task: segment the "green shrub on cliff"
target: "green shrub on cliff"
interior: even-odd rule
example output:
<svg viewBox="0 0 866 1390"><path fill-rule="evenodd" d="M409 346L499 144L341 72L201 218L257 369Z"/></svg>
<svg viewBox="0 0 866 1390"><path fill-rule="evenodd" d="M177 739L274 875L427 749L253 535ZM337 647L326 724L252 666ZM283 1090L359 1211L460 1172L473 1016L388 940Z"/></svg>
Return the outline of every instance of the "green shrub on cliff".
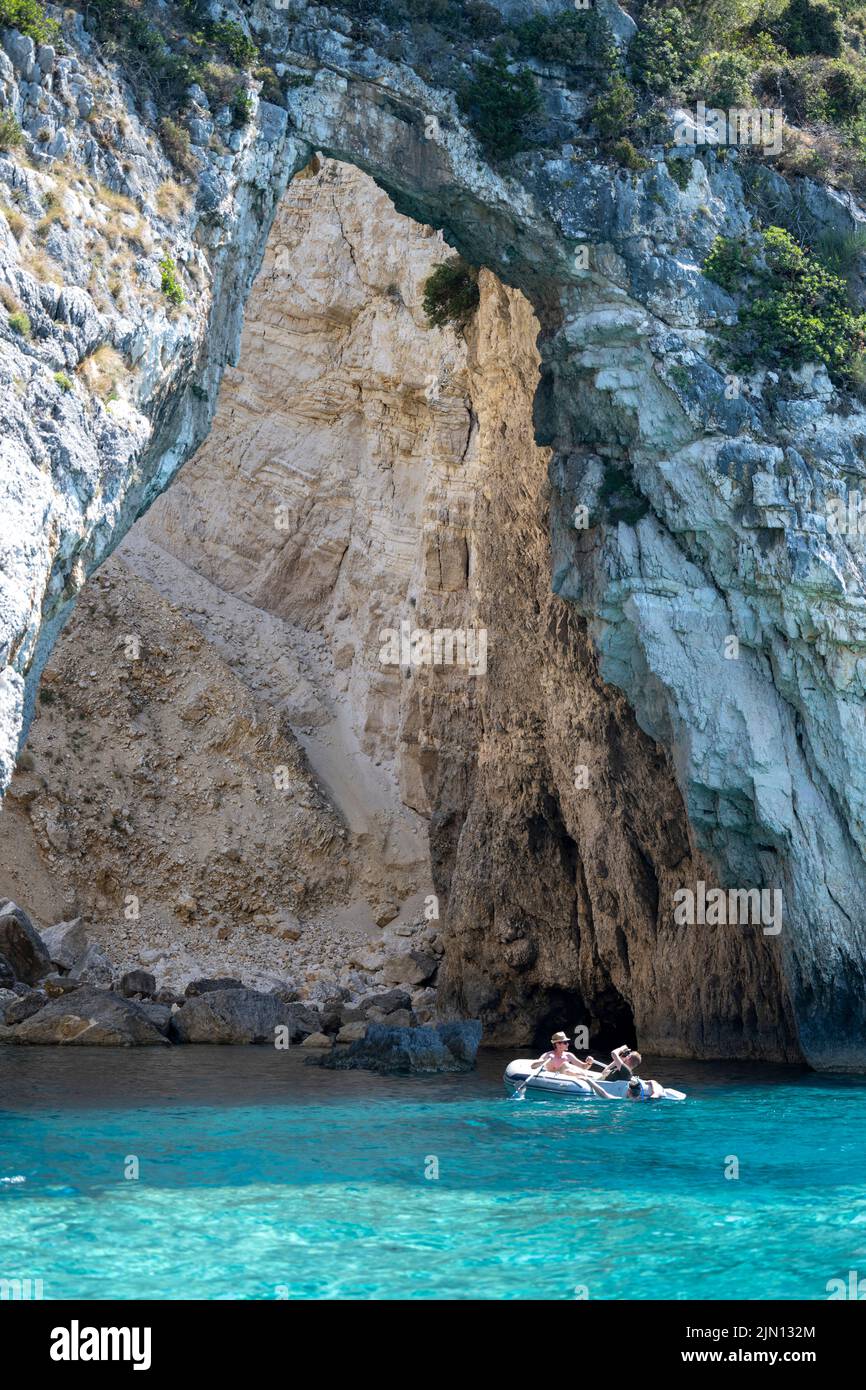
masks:
<svg viewBox="0 0 866 1390"><path fill-rule="evenodd" d="M584 11L566 11L552 17L537 15L515 26L511 41L520 55L566 66L616 67L617 53L610 27L597 10L591 8Z"/></svg>
<svg viewBox="0 0 866 1390"><path fill-rule="evenodd" d="M184 302L185 296L182 286L178 278L176 265L172 258L166 254L159 262L161 273L161 290L166 299L173 305L179 305Z"/></svg>
<svg viewBox="0 0 866 1390"><path fill-rule="evenodd" d="M702 59L695 69L690 84L692 90L701 94L707 106L727 110L738 107L749 107L754 105L752 86L754 75L754 62L747 54L735 52L711 52Z"/></svg>
<svg viewBox="0 0 866 1390"><path fill-rule="evenodd" d="M533 75L526 68L511 73L505 48L498 45L490 61L483 61L476 66L472 80L459 92L459 102L486 153L494 158L508 158L522 148L525 142L526 122L540 108L540 98Z"/></svg>
<svg viewBox="0 0 866 1390"><path fill-rule="evenodd" d="M636 98L633 90L627 81L621 76L616 76L594 106L592 113L592 118L603 140L621 138L630 127L635 115L636 107Z"/></svg>
<svg viewBox="0 0 866 1390"><path fill-rule="evenodd" d="M205 36L222 48L228 57L241 68L251 67L258 59L258 47L244 32L241 26L234 21L222 20L209 26L205 31Z"/></svg>
<svg viewBox="0 0 866 1390"><path fill-rule="evenodd" d="M231 104L232 123L234 128L239 129L245 127L252 118L253 102L251 96L243 87L237 87L233 94Z"/></svg>
<svg viewBox="0 0 866 1390"><path fill-rule="evenodd" d="M20 146L23 142L23 132L19 122L12 112L4 108L0 113L0 151L5 151Z"/></svg>
<svg viewBox="0 0 866 1390"><path fill-rule="evenodd" d="M60 24L46 14L43 6L36 0L0 0L0 28L14 28L32 39L36 43L51 43L57 40L60 33Z"/></svg>
<svg viewBox="0 0 866 1390"><path fill-rule="evenodd" d="M641 12L640 26L629 48L628 57L635 81L654 95L667 96L681 88L692 69L698 54L698 45L694 37L687 15L679 8L651 4Z"/></svg>
<svg viewBox="0 0 866 1390"><path fill-rule="evenodd" d="M764 365L796 369L808 363L823 363L835 384L851 387L861 377L866 343L866 314L852 310L847 282L797 243L788 232L776 226L765 229L759 243L751 245L740 239L717 238L704 264L704 273L732 293L746 296L740 307L737 326L728 337L739 366Z"/></svg>
<svg viewBox="0 0 866 1390"><path fill-rule="evenodd" d="M180 172L190 175L196 174L200 168L199 161L192 151L189 133L170 117L163 117L159 123L159 133L166 152L174 165Z"/></svg>
<svg viewBox="0 0 866 1390"><path fill-rule="evenodd" d="M31 337L31 323L28 315L22 309L9 314L8 323L11 330L20 336L27 338Z"/></svg>
<svg viewBox="0 0 866 1390"><path fill-rule="evenodd" d="M478 271L464 262L460 256L455 256L436 267L424 284L423 307L430 327L465 327L475 312L479 302Z"/></svg>
<svg viewBox="0 0 866 1390"><path fill-rule="evenodd" d="M775 28L779 38L791 54L799 55L816 54L835 57L841 52L843 41L842 19L838 8L828 0L791 0Z"/></svg>
<svg viewBox="0 0 866 1390"><path fill-rule="evenodd" d="M614 525L621 523L631 526L635 525L649 512L649 504L646 498L636 490L631 476L627 470L615 463L609 461L605 464L603 477L598 496L598 507L607 524Z"/></svg>

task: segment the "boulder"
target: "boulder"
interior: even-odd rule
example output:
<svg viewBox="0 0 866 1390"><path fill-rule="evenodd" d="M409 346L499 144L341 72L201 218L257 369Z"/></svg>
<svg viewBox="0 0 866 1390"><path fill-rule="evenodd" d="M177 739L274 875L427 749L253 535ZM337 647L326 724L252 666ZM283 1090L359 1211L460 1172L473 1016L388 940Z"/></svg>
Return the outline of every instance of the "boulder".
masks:
<svg viewBox="0 0 866 1390"><path fill-rule="evenodd" d="M84 956L90 943L81 919L75 919L58 923L42 932L42 939L50 957L52 964L61 969L71 972Z"/></svg>
<svg viewBox="0 0 866 1390"><path fill-rule="evenodd" d="M245 988L242 982L232 977L217 977L215 978L204 978L191 981L186 987L185 993L186 997L195 997L211 992Z"/></svg>
<svg viewBox="0 0 866 1390"><path fill-rule="evenodd" d="M71 977L83 984L98 986L110 987L114 980L114 970L110 960L102 948L97 943L89 943L83 955L71 972Z"/></svg>
<svg viewBox="0 0 866 1390"><path fill-rule="evenodd" d="M362 997L357 1006L365 1014L374 1008L385 1014L398 1010L408 1010L411 1005L410 994L405 990L395 988L390 990L375 994L369 994Z"/></svg>
<svg viewBox="0 0 866 1390"><path fill-rule="evenodd" d="M283 981L269 991L286 1003L292 1003L299 1002L302 997L300 990L290 981Z"/></svg>
<svg viewBox="0 0 866 1390"><path fill-rule="evenodd" d="M125 997L131 997L137 995L151 997L156 994L156 982L152 973L139 969L134 969L123 974L119 983L119 992Z"/></svg>
<svg viewBox="0 0 866 1390"><path fill-rule="evenodd" d="M336 1036L336 1042L339 1044L352 1044L364 1038L367 1031L367 1025L365 1021L348 1022L342 1026Z"/></svg>
<svg viewBox="0 0 866 1390"><path fill-rule="evenodd" d="M6 1011L13 1005L19 1001L20 996L11 989L4 988L0 988L0 1025L6 1026Z"/></svg>
<svg viewBox="0 0 866 1390"><path fill-rule="evenodd" d="M0 989L8 989L15 981L15 974L9 962L4 956L0 955Z"/></svg>
<svg viewBox="0 0 866 1390"><path fill-rule="evenodd" d="M14 902L6 901L0 908L0 953L5 959L15 978L29 984L34 984L51 971L51 960L40 935L35 929L26 914Z"/></svg>
<svg viewBox="0 0 866 1390"><path fill-rule="evenodd" d="M349 965L354 966L363 971L370 972L376 972L382 969L385 958L382 951L371 948L363 948L350 953L348 960Z"/></svg>
<svg viewBox="0 0 866 1390"><path fill-rule="evenodd" d="M435 1018L437 1006L437 991L431 987L424 987L415 991L411 997L411 1007L419 1024L428 1024Z"/></svg>
<svg viewBox="0 0 866 1390"><path fill-rule="evenodd" d="M445 1023L436 1027L394 1028L381 1024L372 1024L367 1028L365 1036L352 1043L348 1051L336 1050L325 1057L315 1059L318 1064L333 1069L365 1069L383 1073L439 1073L466 1072L473 1067L481 1035L481 1024L479 1020Z"/></svg>
<svg viewBox="0 0 866 1390"><path fill-rule="evenodd" d="M305 1048L312 1049L329 1049L332 1044L331 1038L326 1034L322 1032L316 1032L307 1036L303 1041L301 1045Z"/></svg>
<svg viewBox="0 0 866 1390"><path fill-rule="evenodd" d="M417 950L392 955L385 959L382 971L382 978L387 983L417 986L427 981L436 971L438 962L433 956Z"/></svg>
<svg viewBox="0 0 866 1390"><path fill-rule="evenodd" d="M172 1018L172 1035L178 1042L224 1044L275 1043L277 1028L288 1028L290 1043L298 1042L318 1029L318 1018L314 1011L300 1004L283 1002L277 995L263 993L243 987L211 990L189 998Z"/></svg>
<svg viewBox="0 0 866 1390"><path fill-rule="evenodd" d="M69 975L57 973L46 975L40 982L40 986L50 998L56 998L66 993L70 993L77 989L82 987L82 983Z"/></svg>
<svg viewBox="0 0 866 1390"><path fill-rule="evenodd" d="M342 1015L344 1006L343 1001L339 996L333 996L324 1001L320 1009L320 1021L322 1030L326 1033L336 1033L339 1029L343 1020Z"/></svg>
<svg viewBox="0 0 866 1390"><path fill-rule="evenodd" d="M163 1036L168 1037L173 1014L171 1006L150 1000L140 1000L137 1006L145 1016Z"/></svg>
<svg viewBox="0 0 866 1390"><path fill-rule="evenodd" d="M48 1001L48 995L40 990L31 990L25 995L16 997L14 1003L7 1005L4 1011L4 1023L8 1026L15 1026L22 1023L42 1009Z"/></svg>
<svg viewBox="0 0 866 1390"><path fill-rule="evenodd" d="M166 1045L167 1041L144 1012L140 1006L109 991L85 985L73 993L50 1001L15 1029L12 1041L24 1044L131 1046Z"/></svg>
<svg viewBox="0 0 866 1390"><path fill-rule="evenodd" d="M368 1010L367 1019L369 1023L384 1023L390 1027L403 1028L411 1027L414 1021L411 1011L406 1009L394 1010L390 1012L384 1012L375 1008Z"/></svg>
<svg viewBox="0 0 866 1390"><path fill-rule="evenodd" d="M472 1020L455 1020L436 1024L436 1030L445 1045L458 1062L464 1063L468 1070L474 1065L482 1034L482 1026L479 1019Z"/></svg>

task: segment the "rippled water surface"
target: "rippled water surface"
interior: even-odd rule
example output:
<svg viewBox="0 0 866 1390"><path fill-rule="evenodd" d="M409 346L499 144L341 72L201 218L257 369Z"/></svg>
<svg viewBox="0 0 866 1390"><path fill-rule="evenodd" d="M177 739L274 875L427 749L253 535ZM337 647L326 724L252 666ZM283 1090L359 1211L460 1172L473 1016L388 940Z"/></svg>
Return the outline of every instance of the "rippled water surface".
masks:
<svg viewBox="0 0 866 1390"><path fill-rule="evenodd" d="M866 1272L866 1083L782 1069L664 1062L643 1071L689 1092L686 1103L508 1101L501 1080L507 1056L485 1053L477 1072L465 1077L386 1078L305 1067L302 1055L261 1048L178 1048L170 1051L0 1048L0 1278L42 1279L45 1298L576 1298L827 1298L827 1280Z"/></svg>

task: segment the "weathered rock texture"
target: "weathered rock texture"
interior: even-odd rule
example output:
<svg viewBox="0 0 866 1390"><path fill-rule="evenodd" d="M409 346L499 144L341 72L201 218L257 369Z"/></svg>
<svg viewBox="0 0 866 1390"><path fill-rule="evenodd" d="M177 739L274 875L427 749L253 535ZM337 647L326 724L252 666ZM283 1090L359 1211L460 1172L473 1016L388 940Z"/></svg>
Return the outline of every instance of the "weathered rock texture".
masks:
<svg viewBox="0 0 866 1390"><path fill-rule="evenodd" d="M446 250L439 238L397 214L368 177L332 162L292 184L281 205L247 311L239 368L226 374L211 437L101 575L53 657L29 747L35 766L16 775L9 793L13 820L24 839L23 811L53 879L100 919L115 958L154 938L158 903L176 938L201 951L201 932L232 931L215 949L233 960L243 940L257 968L275 973L295 949L281 941L280 912L298 915L318 938L330 934L342 903L364 893L374 902L429 889L428 832L448 948L442 1002L448 1009L482 1014L490 1040L521 1042L563 1017L614 1037L636 1028L644 1046L716 1055L792 1055L774 945L754 931L691 932L672 926L669 901L680 882L711 871L694 857L680 795L663 753L638 731L624 699L600 681L584 625L550 587L548 451L533 441L532 404L538 377L537 323L524 297L482 274L480 311L468 338L427 330L420 307L421 285ZM485 630L489 671L382 665L380 633L405 621L421 629ZM296 731L340 820L316 831L302 764L281 796L270 783L271 766L290 758L265 735L279 708L284 738ZM381 964L381 978L419 987L436 964L405 945ZM126 891L141 898L142 919L117 925ZM33 902L46 881L41 868L13 890ZM67 748L61 778L44 785L57 747ZM140 640L141 660L126 659L130 630ZM220 849L227 835L243 852L234 859Z"/></svg>
<svg viewBox="0 0 866 1390"><path fill-rule="evenodd" d="M457 686L460 727L448 741L422 711L427 675L402 699L404 741L418 740L418 777L407 799L431 813L435 884L448 900L452 997L480 992L509 945L528 973L515 988L514 1017L552 968L558 988L619 1019L630 1005L639 1029L670 1051L803 1054L817 1067L863 1066L866 1005L861 890L864 848L864 591L861 537L827 535L827 503L866 474L866 412L816 372L775 382L757 376L731 401L714 358L715 330L735 306L698 268L715 235L751 225L750 167L735 157L694 159L688 187L680 189L661 158L637 178L564 146L516 159L508 176L489 168L461 123L453 95L423 81L411 67L412 51L354 41L347 20L312 6L276 14L262 4L251 19L311 82L291 88L288 114L263 102L232 157L207 154L196 208L181 214L170 235L189 271L187 308L172 320L134 286L126 307L95 305L81 248L58 232L58 259L69 291L34 280L10 234L4 248L6 278L38 324L33 343L3 334L4 412L4 567L0 643L7 662L3 699L3 781L11 775L26 686L32 701L44 659L79 589L205 434L224 361L235 353L241 310L286 180L319 150L370 171L402 211L444 232L467 256L526 293L540 320L542 373L535 414L538 441L552 449L553 589L565 606L546 610L564 650L537 678L545 697L580 666L583 618L605 682L624 692L641 734L609 691L598 697L605 712L604 752L592 761L602 730L586 694L587 739L591 813L562 788L571 754L527 715L536 757L543 743L552 776L527 771L513 828L495 814L482 782L500 776L504 798L521 743L486 723L473 756L448 757L448 744L476 743L470 725L496 715L496 696ZM670 927L670 888L702 875L735 887L766 886L784 893L784 927L778 939L751 930ZM63 68L43 98L73 157L103 181L119 182L118 158L132 165L126 188L149 210L165 166L138 117L110 157L72 109ZM863 215L839 195L764 171L763 195L806 236L854 229ZM473 560L461 551L459 522L439 572L445 596L417 595L430 612L481 611L498 647L494 596L473 593ZM52 376L112 340L132 365L117 399L104 406L83 384L65 393ZM478 911L521 894L529 862L537 881L526 931L503 911L504 944L474 925ZM574 862L586 931L565 936L561 909L543 906L570 876L555 865ZM41 211L45 177L4 161L0 178L21 190L28 217ZM649 507L620 519L604 502L612 466ZM79 27L69 34L73 50L120 101L113 73L99 65ZM30 102L19 55L3 76L16 111ZM566 115L574 100L553 74L544 95ZM591 527L574 529L574 506L590 507ZM614 861L618 868L606 907L598 895ZM485 854L492 878L482 888L477 856ZM503 315L528 313L508 298ZM587 647L586 692L595 678ZM589 270L574 254L589 245Z"/></svg>

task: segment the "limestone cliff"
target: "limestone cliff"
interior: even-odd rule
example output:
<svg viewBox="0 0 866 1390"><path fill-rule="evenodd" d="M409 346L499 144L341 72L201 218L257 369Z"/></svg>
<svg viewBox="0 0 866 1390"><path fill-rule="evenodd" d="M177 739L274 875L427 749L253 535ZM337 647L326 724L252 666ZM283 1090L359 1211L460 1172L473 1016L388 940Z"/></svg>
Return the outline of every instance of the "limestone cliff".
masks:
<svg viewBox="0 0 866 1390"><path fill-rule="evenodd" d="M41 55L7 41L6 98L28 119L41 102L52 132L44 155L35 138L30 165L0 160L0 179L20 195L21 240L7 233L4 276L37 329L31 341L4 330L4 592L4 781L11 773L27 687L32 703L43 663L79 589L206 434L225 360L235 356L242 308L286 183L318 151L368 171L403 211L527 296L540 327L534 442L517 404L531 393L534 368L528 307L489 281L464 365L469 411L433 382L416 383L412 434L446 429L423 453L445 461L461 437L460 480L442 499L415 599L423 616L488 628L492 650L485 684L422 670L400 693L402 800L429 818L434 882L447 907L446 987L454 1003L487 1010L500 1036L539 1020L562 998L618 1025L632 1012L641 1040L669 1051L805 1057L816 1066L863 1066L864 938L858 898L864 858L862 538L827 532L828 499L862 478L866 410L821 371L752 377L732 396L714 350L734 302L699 271L713 238L757 222L751 168L734 153L690 158L687 180L674 179L662 146L643 173L617 171L563 133L581 98L554 70L546 80L549 144L497 171L484 160L434 62L390 42L370 46L340 14L309 5L281 14L254 5L241 16L291 75L284 108L253 98L253 122L219 154L203 129L195 206L173 205L170 242L185 282L184 308L169 313L146 292L169 234L160 220L168 172L146 112L132 109L112 63L98 54L77 19L67 21L70 56ZM242 552L251 535L235 505L226 561L239 596L284 622L341 621L332 574L346 528L335 514L309 553L278 545L272 566ZM158 231L123 299L101 299L100 270L70 213L81 206L100 227L108 185L120 187ZM783 893L783 930L673 926L672 891L701 880ZM762 193L809 234L857 228L864 219L851 198L764 168ZM47 216L49 191L70 207L68 229L53 222L49 247L65 287L42 280L27 257L31 220ZM68 391L55 379L111 342L129 364L104 403L94 391L98 361ZM80 112L81 75L124 117L125 133L107 150ZM381 707L371 670L350 660L353 709ZM326 510L346 489L340 478L289 497ZM59 191L53 159L67 155L89 178ZM406 827L385 774L381 819ZM547 551L542 448L550 448L550 555ZM310 676L309 707L324 730L332 715ZM411 877L422 860L400 843L393 867ZM177 558L186 544L179 508L165 538ZM374 765L383 734L366 729L361 754ZM344 425L347 375L340 380L333 413ZM125 209L117 237L135 238L134 213ZM444 394L442 418L417 396ZM616 488L638 505L611 507Z"/></svg>

